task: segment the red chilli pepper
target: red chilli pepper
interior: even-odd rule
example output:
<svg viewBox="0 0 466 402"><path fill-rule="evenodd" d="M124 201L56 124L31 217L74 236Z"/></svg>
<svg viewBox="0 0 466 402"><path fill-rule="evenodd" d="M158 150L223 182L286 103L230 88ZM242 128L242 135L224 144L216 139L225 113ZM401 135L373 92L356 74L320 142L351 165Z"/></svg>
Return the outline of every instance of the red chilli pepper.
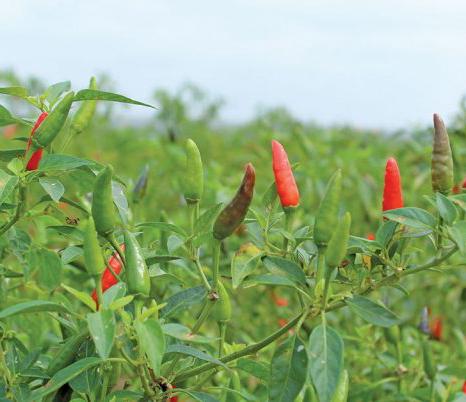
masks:
<svg viewBox="0 0 466 402"><path fill-rule="evenodd" d="M38 168L40 161L42 157L43 150L44 149L40 148L33 153L28 162L26 168L26 170L30 171L35 170ZM31 133L27 144L26 153L30 149L32 142L32 138L35 132L48 115L48 113L47 112L43 112L38 118L36 122L31 131Z"/></svg>
<svg viewBox="0 0 466 402"><path fill-rule="evenodd" d="M107 267L104 271L102 275L101 280L102 292L104 292L113 286L118 283L118 279L112 274L111 270ZM115 252L109 260L108 265L114 270L115 274L119 275L122 269L121 259L120 261L118 254ZM96 303L98 302L96 289L94 289L91 296ZM123 252L125 249L125 245L123 244L120 246Z"/></svg>
<svg viewBox="0 0 466 402"><path fill-rule="evenodd" d="M403 201L400 172L397 163L394 158L389 158L386 164L384 186L383 201L382 210L386 211L403 207Z"/></svg>
<svg viewBox="0 0 466 402"><path fill-rule="evenodd" d="M284 147L278 141L272 140L272 150L273 168L277 192L281 202L282 207L295 207L299 205L299 191Z"/></svg>
<svg viewBox="0 0 466 402"><path fill-rule="evenodd" d="M466 189L466 178L465 178L462 184L462 188L465 189Z"/></svg>
<svg viewBox="0 0 466 402"><path fill-rule="evenodd" d="M463 384L462 390L465 395L466 393L466 379Z"/></svg>
<svg viewBox="0 0 466 402"><path fill-rule="evenodd" d="M374 241L376 238L375 234L371 232L367 234L367 240Z"/></svg>
<svg viewBox="0 0 466 402"><path fill-rule="evenodd" d="M431 326L431 330L432 338L438 341L442 340L443 327L442 318L440 317L435 317L432 321Z"/></svg>

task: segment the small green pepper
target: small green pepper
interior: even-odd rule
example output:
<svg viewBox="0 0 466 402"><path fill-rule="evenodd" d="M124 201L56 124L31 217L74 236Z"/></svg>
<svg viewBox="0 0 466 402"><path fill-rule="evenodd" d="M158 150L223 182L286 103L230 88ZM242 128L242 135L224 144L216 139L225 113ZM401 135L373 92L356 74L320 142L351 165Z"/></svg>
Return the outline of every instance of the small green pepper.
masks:
<svg viewBox="0 0 466 402"><path fill-rule="evenodd" d="M105 268L105 264L97 235L93 218L89 217L84 229L84 241L83 245L84 253L84 260L86 268L88 272L91 276L97 276L101 274Z"/></svg>
<svg viewBox="0 0 466 402"><path fill-rule="evenodd" d="M219 280L218 285L218 296L219 296L218 300L214 302L215 304L211 312L211 316L215 321L220 322L226 322L230 320L232 312L231 309L231 304L229 296L223 284Z"/></svg>
<svg viewBox="0 0 466 402"><path fill-rule="evenodd" d="M105 237L112 233L115 228L115 221L116 221L113 201L112 188L112 181L113 169L111 166L107 166L99 172L96 178L94 187L92 203L92 216L94 220L96 229L99 234Z"/></svg>
<svg viewBox="0 0 466 402"><path fill-rule="evenodd" d="M348 397L349 387L349 378L347 370L343 370L340 375L339 381L332 397L331 402L346 402Z"/></svg>
<svg viewBox="0 0 466 402"><path fill-rule="evenodd" d="M200 201L203 193L204 180L203 175L203 166L201 156L198 148L194 140L188 139L185 146L186 158L186 169L184 177L184 196L188 204L196 203Z"/></svg>
<svg viewBox="0 0 466 402"><path fill-rule="evenodd" d="M85 131L89 126L92 119L95 113L97 102L96 100L81 101L83 102L73 117L70 127L71 135L78 135ZM95 77L92 77L90 81L89 89L97 90L97 86Z"/></svg>
<svg viewBox="0 0 466 402"><path fill-rule="evenodd" d="M315 218L314 233L314 240L318 247L325 247L330 240L337 224L341 190L341 170L337 170L332 176L329 181Z"/></svg>
<svg viewBox="0 0 466 402"><path fill-rule="evenodd" d="M328 244L325 255L325 259L328 266L331 269L338 267L346 254L350 233L351 220L351 216L349 212L347 212L338 224L338 225L334 230L334 232Z"/></svg>
<svg viewBox="0 0 466 402"><path fill-rule="evenodd" d="M45 119L36 131L34 136L31 137L33 148L45 148L52 143L63 127L68 116L74 97L74 92L69 92L56 106Z"/></svg>
<svg viewBox="0 0 466 402"><path fill-rule="evenodd" d="M140 294L144 296L149 296L151 285L149 273L142 251L138 242L133 234L126 230L124 233L125 249L125 275L129 294Z"/></svg>
<svg viewBox="0 0 466 402"><path fill-rule="evenodd" d="M434 119L434 128L433 147L431 168L432 180L432 187L434 192L440 192L447 195L451 190L453 186L453 162L451 149L447 131L443 121L438 114L434 114L433 121Z"/></svg>

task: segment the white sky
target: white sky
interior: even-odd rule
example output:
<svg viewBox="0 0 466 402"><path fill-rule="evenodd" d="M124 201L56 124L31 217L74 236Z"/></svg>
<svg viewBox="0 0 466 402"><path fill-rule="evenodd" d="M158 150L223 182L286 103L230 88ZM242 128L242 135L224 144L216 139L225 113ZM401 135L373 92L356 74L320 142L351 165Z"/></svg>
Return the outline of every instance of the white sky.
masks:
<svg viewBox="0 0 466 402"><path fill-rule="evenodd" d="M461 96L466 93L466 2L462 0L314 0L219 0L172 1L148 0L2 0L0 4L0 68L11 67L22 74L35 74L52 82L71 79L75 87L86 86L90 75L106 71L114 80L119 92L142 101L150 101L154 87L174 89L189 79L214 95L222 96L228 101L222 116L227 121L242 121L254 115L258 106L286 106L298 117L323 123L352 123L358 126L393 128L419 123L430 124L432 112L439 112L448 120L456 111ZM132 108L130 113L148 117L149 111Z"/></svg>

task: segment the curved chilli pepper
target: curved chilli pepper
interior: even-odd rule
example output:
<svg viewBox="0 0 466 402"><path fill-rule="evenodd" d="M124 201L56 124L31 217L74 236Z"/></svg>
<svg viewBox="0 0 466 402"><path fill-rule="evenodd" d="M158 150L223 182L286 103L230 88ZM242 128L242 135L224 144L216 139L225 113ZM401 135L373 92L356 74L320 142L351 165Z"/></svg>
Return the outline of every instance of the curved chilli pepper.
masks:
<svg viewBox="0 0 466 402"><path fill-rule="evenodd" d="M248 163L246 166L245 173L241 184L234 197L228 205L221 211L214 224L213 229L213 234L216 239L223 240L232 234L240 225L243 221L246 215L253 196L255 181L255 171L252 164Z"/></svg>
<svg viewBox="0 0 466 402"><path fill-rule="evenodd" d="M57 105L38 128L35 134L32 138L32 144L34 148L44 148L51 144L63 127L68 116L74 97L74 92L69 92Z"/></svg>
<svg viewBox="0 0 466 402"><path fill-rule="evenodd" d="M129 294L141 294L144 296L149 296L151 284L149 273L141 248L134 235L126 230L124 236L126 248L125 253L125 275Z"/></svg>
<svg viewBox="0 0 466 402"><path fill-rule="evenodd" d="M35 170L38 168L43 153L43 149L37 149L31 156L26 166L26 170L30 171ZM31 131L30 137L27 142L26 155L29 150L32 144L32 138L38 128L49 114L46 112L42 112L39 116Z"/></svg>
<svg viewBox="0 0 466 402"><path fill-rule="evenodd" d="M56 355L51 361L48 366L47 371L48 376L52 376L62 369L66 367L71 364L74 360L76 356L78 349L88 336L88 330L86 329L71 337L65 342Z"/></svg>
<svg viewBox="0 0 466 402"><path fill-rule="evenodd" d="M286 152L282 144L277 141L273 140L272 145L273 173L274 172L276 188L283 208L298 206L300 199L299 192Z"/></svg>
<svg viewBox="0 0 466 402"><path fill-rule="evenodd" d="M184 182L184 196L187 203L195 203L199 202L202 196L204 184L202 159L198 148L196 144L192 139L188 139L185 146L186 158L186 168Z"/></svg>
<svg viewBox="0 0 466 402"><path fill-rule="evenodd" d="M89 100L85 101L82 101L82 104L76 112L71 122L70 129L72 135L78 135L85 131L89 126L92 119L95 113L97 102L96 100ZM97 90L97 86L95 77L92 77L90 81L89 89Z"/></svg>
<svg viewBox="0 0 466 402"><path fill-rule="evenodd" d="M218 294L219 298L215 302L215 304L210 314L213 319L218 322L226 322L230 320L232 312L230 299L228 293L223 285L220 281L218 284Z"/></svg>
<svg viewBox="0 0 466 402"><path fill-rule="evenodd" d="M349 387L349 377L348 372L347 370L343 370L340 375L340 377L336 388L332 397L331 402L346 402L348 397Z"/></svg>
<svg viewBox="0 0 466 402"><path fill-rule="evenodd" d="M113 286L118 283L118 278L114 276L111 270L107 267L104 271L102 275L101 282L102 292L104 292ZM112 269L115 274L120 275L122 268L122 264L116 251L109 260L108 264ZM95 288L91 295L91 296L96 303L98 303L98 298ZM125 249L125 243L119 246L124 251Z"/></svg>
<svg viewBox="0 0 466 402"><path fill-rule="evenodd" d="M403 200L401 182L401 178L400 173L397 162L395 158L389 158L386 163L384 182L383 201L382 206L382 210L386 211L403 207Z"/></svg>
<svg viewBox="0 0 466 402"><path fill-rule="evenodd" d="M315 219L314 232L314 240L318 247L326 246L332 236L334 230L337 225L338 217L338 209L340 201L341 187L341 171L339 168L332 176L329 181L324 195L319 206Z"/></svg>
<svg viewBox="0 0 466 402"><path fill-rule="evenodd" d="M432 187L434 192L440 192L444 194L448 194L453 186L453 162L451 149L447 131L443 121L438 114L433 114L434 128L433 147L431 168L432 180Z"/></svg>
<svg viewBox="0 0 466 402"><path fill-rule="evenodd" d="M111 166L107 166L100 171L96 178L93 193L91 210L97 232L103 236L107 236L113 232L115 227L115 215L112 191L112 181L113 169Z"/></svg>
<svg viewBox="0 0 466 402"><path fill-rule="evenodd" d="M340 221L338 225L334 231L334 233L329 242L327 248L325 255L326 262L328 266L332 269L339 266L346 254L350 233L351 220L351 216L349 212L346 212L344 216Z"/></svg>
<svg viewBox="0 0 466 402"><path fill-rule="evenodd" d="M101 274L105 267L105 264L96 231L94 221L90 216L84 230L84 240L83 244L84 258L86 268L88 272L91 276L96 276Z"/></svg>

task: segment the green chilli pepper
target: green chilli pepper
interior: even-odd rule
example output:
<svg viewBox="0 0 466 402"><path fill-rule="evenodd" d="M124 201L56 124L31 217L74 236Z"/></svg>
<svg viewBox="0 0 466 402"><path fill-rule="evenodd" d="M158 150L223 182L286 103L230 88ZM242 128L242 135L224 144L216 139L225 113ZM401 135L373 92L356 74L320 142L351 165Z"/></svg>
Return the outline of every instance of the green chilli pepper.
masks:
<svg viewBox="0 0 466 402"><path fill-rule="evenodd" d="M92 203L92 214L97 232L103 236L107 236L113 232L115 227L115 215L112 192L112 181L113 169L111 166L107 166L97 175L94 187Z"/></svg>
<svg viewBox="0 0 466 402"><path fill-rule="evenodd" d="M84 229L84 240L83 244L85 265L88 272L91 276L97 276L101 274L105 268L105 264L97 235L93 218L89 217Z"/></svg>
<svg viewBox="0 0 466 402"><path fill-rule="evenodd" d="M432 180L432 187L434 192L440 192L447 195L451 190L453 186L453 161L449 138L446 128L443 121L438 114L434 114L433 121L434 119L434 128L433 147L431 168Z"/></svg>
<svg viewBox="0 0 466 402"><path fill-rule="evenodd" d="M430 346L429 342L426 338L422 340L422 348L423 356L424 370L428 377L431 381L435 378L436 370L432 359Z"/></svg>
<svg viewBox="0 0 466 402"><path fill-rule="evenodd" d="M226 322L230 320L232 312L231 309L231 304L229 296L223 284L219 280L218 285L218 295L219 297L214 306L210 314L213 319L218 322Z"/></svg>
<svg viewBox="0 0 466 402"><path fill-rule="evenodd" d="M63 127L68 116L74 97L74 92L69 92L57 105L50 113L36 131L34 136L31 137L31 142L35 148L44 148L51 144Z"/></svg>
<svg viewBox="0 0 466 402"><path fill-rule="evenodd" d="M339 266L346 254L350 233L351 220L351 216L349 212L347 212L338 224L336 228L334 228L334 232L328 244L325 255L325 260L328 267L332 269Z"/></svg>
<svg viewBox="0 0 466 402"><path fill-rule="evenodd" d="M214 224L213 229L213 234L216 239L222 240L231 235L234 231L243 221L246 215L253 196L255 181L255 171L252 164L248 162L242 182L234 197L228 205L221 211Z"/></svg>
<svg viewBox="0 0 466 402"><path fill-rule="evenodd" d="M81 105L74 115L70 125L71 135L78 135L85 131L89 126L92 119L95 113L97 102L96 100L88 100L86 101L82 101ZM95 77L92 77L90 81L89 89L97 90L97 86Z"/></svg>
<svg viewBox="0 0 466 402"><path fill-rule="evenodd" d="M128 292L131 294L140 294L144 296L149 296L151 286L149 272L142 251L138 242L133 234L126 230L124 234L125 244L125 269L126 281L128 288Z"/></svg>
<svg viewBox="0 0 466 402"><path fill-rule="evenodd" d="M348 397L349 385L349 378L347 370L343 370L340 375L339 381L332 397L331 402L346 402Z"/></svg>
<svg viewBox="0 0 466 402"><path fill-rule="evenodd" d="M200 201L203 193L204 180L203 175L203 166L201 156L198 148L194 140L188 139L185 146L186 158L186 168L184 180L184 196L188 204L189 203L196 203Z"/></svg>
<svg viewBox="0 0 466 402"><path fill-rule="evenodd" d="M330 240L337 224L338 216L338 209L340 201L341 187L341 170L337 170L332 176L329 181L315 218L314 233L314 240L318 247L325 247Z"/></svg>
<svg viewBox="0 0 466 402"><path fill-rule="evenodd" d="M72 363L77 355L78 349L88 336L88 332L87 327L86 329L71 337L66 341L60 349L55 357L51 361L47 369L47 375L52 376L60 370L66 367Z"/></svg>

